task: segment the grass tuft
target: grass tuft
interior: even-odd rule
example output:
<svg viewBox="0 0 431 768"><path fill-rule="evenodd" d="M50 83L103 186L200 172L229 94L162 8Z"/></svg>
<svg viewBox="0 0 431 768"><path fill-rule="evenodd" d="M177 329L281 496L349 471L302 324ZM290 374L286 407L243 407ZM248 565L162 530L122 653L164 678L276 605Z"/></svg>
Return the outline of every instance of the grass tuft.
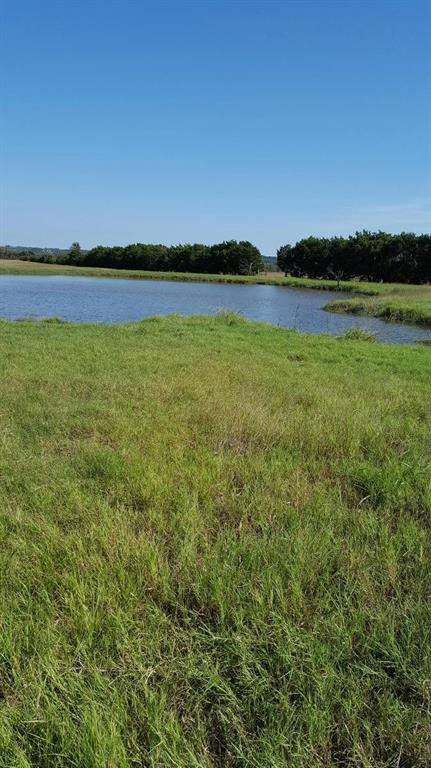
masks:
<svg viewBox="0 0 431 768"><path fill-rule="evenodd" d="M371 332L365 329L357 328L351 328L345 332L341 338L346 340L361 341L369 342L374 343L376 340L376 336Z"/></svg>
<svg viewBox="0 0 431 768"><path fill-rule="evenodd" d="M231 311L232 310L220 309L217 314L216 317L218 321L229 326L246 324L250 321L239 312Z"/></svg>

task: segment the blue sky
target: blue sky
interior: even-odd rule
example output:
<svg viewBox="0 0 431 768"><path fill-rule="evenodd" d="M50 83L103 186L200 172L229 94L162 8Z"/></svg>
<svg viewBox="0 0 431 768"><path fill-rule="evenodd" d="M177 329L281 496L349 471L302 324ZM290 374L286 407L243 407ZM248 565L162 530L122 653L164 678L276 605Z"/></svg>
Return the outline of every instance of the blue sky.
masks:
<svg viewBox="0 0 431 768"><path fill-rule="evenodd" d="M430 3L419 0L301 0L297 2L199 1L155 2L116 0L2 0L0 61L3 116L1 127L1 220L0 243L66 247L77 238L83 247L134 242L213 242L231 238L252 240L268 255L274 255L278 245L309 235L347 234L359 228L430 231L431 163L430 159L431 99Z"/></svg>

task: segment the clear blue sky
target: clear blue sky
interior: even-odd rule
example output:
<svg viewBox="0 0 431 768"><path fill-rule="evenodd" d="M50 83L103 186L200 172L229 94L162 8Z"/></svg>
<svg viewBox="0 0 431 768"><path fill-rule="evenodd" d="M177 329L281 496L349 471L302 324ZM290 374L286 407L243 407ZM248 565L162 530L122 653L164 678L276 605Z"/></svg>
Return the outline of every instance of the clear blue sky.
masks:
<svg viewBox="0 0 431 768"><path fill-rule="evenodd" d="M430 3L419 0L305 0L286 2L213 1L135 2L128 0L1 0L0 66L3 113L1 128L1 220L0 243L66 247L77 238L83 247L134 242L211 242L232 238L253 240L268 256L280 245L310 234L348 234L358 228L430 231L431 165L430 161L431 97Z"/></svg>

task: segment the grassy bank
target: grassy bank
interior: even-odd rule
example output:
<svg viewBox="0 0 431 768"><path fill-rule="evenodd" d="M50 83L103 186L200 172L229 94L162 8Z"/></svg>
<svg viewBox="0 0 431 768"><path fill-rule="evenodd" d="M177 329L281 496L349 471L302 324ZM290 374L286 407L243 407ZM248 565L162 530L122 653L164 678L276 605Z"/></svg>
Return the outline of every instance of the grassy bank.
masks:
<svg viewBox="0 0 431 768"><path fill-rule="evenodd" d="M167 767L307 768L332 766L425 768L431 761L430 698L430 589L431 433L430 350L314 337L248 323L229 315L218 318L169 318L148 320L131 326L77 326L52 322L0 323L1 504L0 765L38 768Z"/></svg>
<svg viewBox="0 0 431 768"><path fill-rule="evenodd" d="M178 272L165 272L83 267L39 263L35 262L15 260L0 260L0 274L31 275L62 275L117 278L143 280L163 280L248 284L266 284L302 288L313 288L323 290L340 290L359 293L366 295L379 295L397 287L408 291L412 286L396 286L389 284L371 283L352 281L338 283L332 280L321 280L304 278L286 277L281 273L269 273L253 276L190 273Z"/></svg>
<svg viewBox="0 0 431 768"><path fill-rule="evenodd" d="M325 308L330 311L342 313L349 313L369 315L389 320L420 324L431 327L431 286L408 286L401 288L394 288L390 291L380 296L369 298L355 298L347 300L333 301L328 303Z"/></svg>

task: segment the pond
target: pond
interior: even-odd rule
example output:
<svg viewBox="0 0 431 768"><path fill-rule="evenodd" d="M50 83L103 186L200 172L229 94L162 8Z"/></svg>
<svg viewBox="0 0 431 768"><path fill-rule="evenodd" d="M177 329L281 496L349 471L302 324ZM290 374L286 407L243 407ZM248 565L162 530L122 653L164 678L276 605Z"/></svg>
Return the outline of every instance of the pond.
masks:
<svg viewBox="0 0 431 768"><path fill-rule="evenodd" d="M322 310L328 301L345 297L345 293L262 285L178 282L161 280L139 280L60 276L20 276L6 275L0 277L0 317L9 319L58 317L78 323L125 323L139 320L149 316L176 313L185 315L198 314L215 314L222 309L237 311L254 320L268 322L277 326L296 329L306 333L340 335L352 328L363 328L375 333L379 341L387 343L413 343L419 339L431 339L431 331L420 327L386 322L377 318L334 314Z"/></svg>

